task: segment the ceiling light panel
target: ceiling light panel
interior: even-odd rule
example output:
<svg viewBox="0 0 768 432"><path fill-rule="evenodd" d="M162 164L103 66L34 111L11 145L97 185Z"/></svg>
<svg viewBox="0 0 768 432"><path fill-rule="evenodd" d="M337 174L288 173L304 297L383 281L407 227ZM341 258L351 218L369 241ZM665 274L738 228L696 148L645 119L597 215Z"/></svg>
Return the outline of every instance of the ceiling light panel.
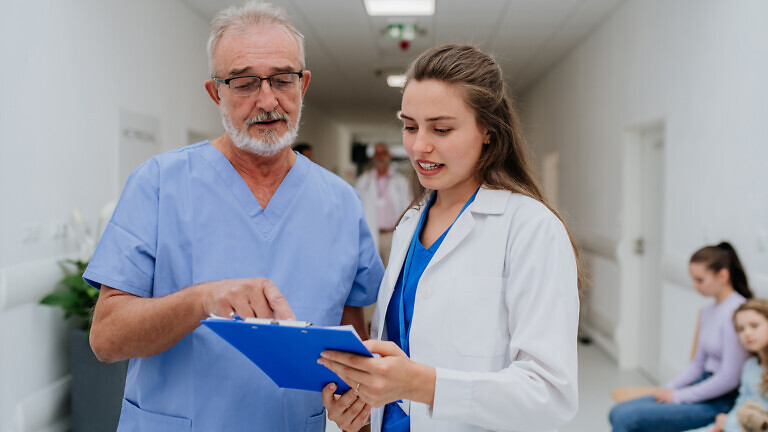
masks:
<svg viewBox="0 0 768 432"><path fill-rule="evenodd" d="M373 16L429 16L434 15L435 5L433 0L364 0L365 7L368 15Z"/></svg>
<svg viewBox="0 0 768 432"><path fill-rule="evenodd" d="M389 87L397 88L401 88L405 85L406 79L405 75L388 75L387 78L387 83Z"/></svg>

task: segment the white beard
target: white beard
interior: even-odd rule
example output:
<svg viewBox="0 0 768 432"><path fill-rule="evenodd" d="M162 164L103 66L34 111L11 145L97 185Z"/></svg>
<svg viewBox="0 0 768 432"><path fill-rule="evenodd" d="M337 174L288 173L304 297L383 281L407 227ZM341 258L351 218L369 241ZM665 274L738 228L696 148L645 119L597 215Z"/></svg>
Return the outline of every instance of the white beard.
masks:
<svg viewBox="0 0 768 432"><path fill-rule="evenodd" d="M280 150L293 144L298 134L299 124L302 106L300 106L294 126L290 126L290 117L286 114L281 114L276 111L265 112L258 115L245 121L243 130L238 130L233 124L230 116L225 108L221 104L220 109L223 124L227 133L230 137L237 148L265 157L270 157L276 155ZM268 129L261 132L262 138L254 138L249 135L248 130L249 126L257 122L269 119L280 119L286 121L288 128L286 132L280 137L276 137L276 129Z"/></svg>

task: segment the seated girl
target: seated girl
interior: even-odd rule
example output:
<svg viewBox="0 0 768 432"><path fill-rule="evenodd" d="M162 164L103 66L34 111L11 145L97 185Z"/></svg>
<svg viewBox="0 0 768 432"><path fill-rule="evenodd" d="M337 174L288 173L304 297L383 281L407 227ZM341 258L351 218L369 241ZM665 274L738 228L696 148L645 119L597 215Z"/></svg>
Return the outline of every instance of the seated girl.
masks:
<svg viewBox="0 0 768 432"><path fill-rule="evenodd" d="M728 412L736 399L740 373L748 354L739 343L732 322L733 312L748 298L752 297L743 268L733 247L727 241L716 245L705 247L694 253L690 260L689 271L693 279L693 286L702 295L715 298L715 302L702 310L699 323L699 341L695 357L686 370L663 388L656 391L653 395L627 401L614 406L609 416L614 432L678 432L700 427L712 423L718 413Z"/></svg>
<svg viewBox="0 0 768 432"><path fill-rule="evenodd" d="M768 301L760 299L750 299L740 306L734 314L734 323L739 340L744 347L754 356L745 363L742 371L738 397L734 406L727 414L718 414L714 424L695 430L695 432L742 432L742 425L740 425L738 411L748 403L758 404L757 410L762 411L763 417L759 423L765 422L765 410L768 410L768 368L766 368L768 357ZM753 427L747 427L744 429L753 429ZM741 419L746 420L744 414Z"/></svg>

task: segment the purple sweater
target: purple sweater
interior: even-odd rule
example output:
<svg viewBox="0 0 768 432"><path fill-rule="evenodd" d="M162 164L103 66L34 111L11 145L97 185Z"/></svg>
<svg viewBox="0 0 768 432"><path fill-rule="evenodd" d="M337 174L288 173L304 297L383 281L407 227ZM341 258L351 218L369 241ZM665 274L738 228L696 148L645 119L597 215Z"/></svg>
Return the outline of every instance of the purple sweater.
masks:
<svg viewBox="0 0 768 432"><path fill-rule="evenodd" d="M686 369L666 386L674 390L674 403L694 403L711 399L727 393L738 387L742 367L748 356L748 352L740 345L732 320L734 311L745 301L744 297L735 292L720 303L710 305L702 309L699 323L698 346L694 359ZM711 372L712 376L701 382L693 384L705 372Z"/></svg>

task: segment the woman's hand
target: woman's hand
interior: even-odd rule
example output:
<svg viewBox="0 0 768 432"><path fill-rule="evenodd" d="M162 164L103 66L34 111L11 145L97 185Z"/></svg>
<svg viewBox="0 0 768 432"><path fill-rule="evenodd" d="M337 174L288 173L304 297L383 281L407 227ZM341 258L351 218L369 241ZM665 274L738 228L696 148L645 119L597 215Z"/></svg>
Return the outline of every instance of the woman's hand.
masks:
<svg viewBox="0 0 768 432"><path fill-rule="evenodd" d="M413 361L407 357L403 351L392 342L373 340L364 341L365 346L373 353L379 354L381 358L372 358L345 352L327 350L322 353L322 357L318 362L332 370L358 393L361 400L370 406L379 407L397 400L406 399L431 405L434 400L434 393L436 372L434 368Z"/></svg>
<svg viewBox="0 0 768 432"><path fill-rule="evenodd" d="M322 391L322 402L327 411L328 418L336 423L341 430L352 432L360 430L367 422L370 416L371 410L371 406L359 399L356 391L352 389L340 396L333 393L336 389L336 384L330 382Z"/></svg>
<svg viewBox="0 0 768 432"><path fill-rule="evenodd" d="M662 388L654 392L653 396L656 401L660 403L674 403L673 390L668 388Z"/></svg>

